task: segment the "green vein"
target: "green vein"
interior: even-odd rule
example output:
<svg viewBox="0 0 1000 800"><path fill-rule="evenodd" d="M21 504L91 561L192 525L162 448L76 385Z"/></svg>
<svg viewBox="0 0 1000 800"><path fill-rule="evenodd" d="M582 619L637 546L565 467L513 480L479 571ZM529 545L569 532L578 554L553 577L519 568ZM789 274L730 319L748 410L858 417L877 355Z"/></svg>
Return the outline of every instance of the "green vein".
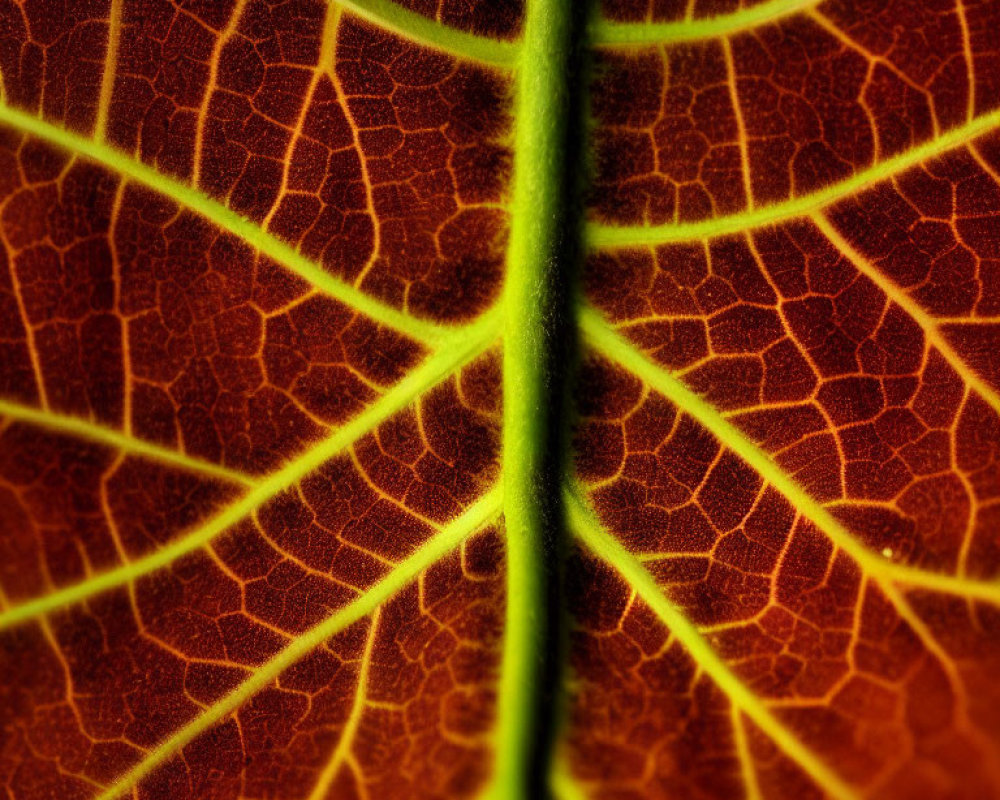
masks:
<svg viewBox="0 0 1000 800"><path fill-rule="evenodd" d="M599 18L592 26L592 34L595 44L614 46L638 46L690 41L737 34L761 25L771 23L817 5L821 0L769 0L760 4L731 13L701 19L658 22L617 22Z"/></svg>
<svg viewBox="0 0 1000 800"><path fill-rule="evenodd" d="M517 58L518 46L515 42L494 39L465 32L409 10L391 0L330 0L355 15L382 28L421 44L461 58L501 67L510 67Z"/></svg>
<svg viewBox="0 0 1000 800"><path fill-rule="evenodd" d="M917 587L945 591L1000 603L1000 582L975 581L950 577L892 563L868 549L822 504L816 500L791 477L767 454L709 403L636 349L630 342L611 328L593 308L583 308L580 313L582 327L586 336L599 350L642 379L702 425L788 500L792 507L828 536L831 542L846 553L890 595L894 581Z"/></svg>
<svg viewBox="0 0 1000 800"><path fill-rule="evenodd" d="M9 401L0 399L0 415L59 433L73 435L113 447L123 452L227 481L249 486L256 482L253 477L198 458L181 453L166 447L142 440L113 429L76 417L33 408Z"/></svg>
<svg viewBox="0 0 1000 800"><path fill-rule="evenodd" d="M805 745L777 718L760 698L736 676L695 627L665 595L652 576L632 554L604 529L576 491L567 489L565 495L568 517L573 532L599 557L617 571L684 646L695 662L731 700L746 715L787 755L807 773L821 789L839 800L852 800L859 795Z"/></svg>
<svg viewBox="0 0 1000 800"><path fill-rule="evenodd" d="M807 215L841 199L964 144L991 131L1000 124L1000 109L983 115L964 125L956 127L938 137L856 173L851 177L810 194L736 214L696 222L650 226L619 226L593 223L587 226L586 235L588 246L595 248L611 248L662 244L703 239L743 232Z"/></svg>
<svg viewBox="0 0 1000 800"><path fill-rule="evenodd" d="M887 561L880 569L893 583L907 585L913 588L941 592L1000 605L1000 580L976 580L935 573L906 565Z"/></svg>
<svg viewBox="0 0 1000 800"><path fill-rule="evenodd" d="M507 606L498 708L496 767L492 790L499 799L534 795L541 714L546 714L546 654L555 646L549 638L548 611L554 553L549 498L545 491L549 475L553 393L552 379L553 317L557 315L558 285L564 261L560 233L564 220L564 177L568 128L570 58L572 51L572 8L565 0L528 0L515 94L515 151L510 239L503 304L505 316L503 386L503 468L507 565Z"/></svg>
<svg viewBox="0 0 1000 800"><path fill-rule="evenodd" d="M210 520L182 538L149 555L45 596L10 607L0 615L0 629L25 621L54 609L78 602L98 593L111 589L167 566L177 559L204 546L280 492L293 485L407 405L419 394L447 377L459 367L483 352L496 337L496 316L490 313L455 337L454 345L434 355L405 377L378 400L317 445L258 483L249 491Z"/></svg>
<svg viewBox="0 0 1000 800"><path fill-rule="evenodd" d="M424 343L434 344L445 335L441 327L410 316L369 296L357 289L339 280L288 244L195 188L168 177L119 150L76 134L6 105L0 105L0 121L102 165L155 191L198 214L294 272L331 297L367 316Z"/></svg>
<svg viewBox="0 0 1000 800"><path fill-rule="evenodd" d="M419 574L452 552L466 537L491 521L499 511L500 491L496 488L484 496L387 574L385 578L351 603L297 637L275 656L255 670L248 679L157 746L137 765L122 775L94 800L112 800L131 790L145 777L201 734L227 717L257 692L265 688L283 672L331 637L374 611L417 578Z"/></svg>
<svg viewBox="0 0 1000 800"><path fill-rule="evenodd" d="M550 779L550 787L554 800L587 800L588 794L579 783L574 779L570 766L564 759L560 759L552 769Z"/></svg>

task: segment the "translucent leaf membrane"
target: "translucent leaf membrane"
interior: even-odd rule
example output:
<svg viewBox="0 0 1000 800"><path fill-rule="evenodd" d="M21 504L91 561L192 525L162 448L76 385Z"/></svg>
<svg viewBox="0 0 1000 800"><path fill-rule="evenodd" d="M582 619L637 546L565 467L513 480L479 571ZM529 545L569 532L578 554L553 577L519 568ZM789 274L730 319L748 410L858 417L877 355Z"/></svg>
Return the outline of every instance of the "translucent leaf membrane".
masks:
<svg viewBox="0 0 1000 800"><path fill-rule="evenodd" d="M327 2L174 4L155 0L0 6L0 506L0 781L10 798L176 798L473 797L491 778L505 584L499 457L502 351L494 306L503 280L510 172L509 74L413 41ZM445 3L431 15L478 33L488 16L467 5ZM520 12L513 6L497 26L516 34Z"/></svg>
<svg viewBox="0 0 1000 800"><path fill-rule="evenodd" d="M27 405L92 420L196 457L248 473L268 472L378 399L426 355L426 347L329 298L202 217L141 185L117 177L113 171L55 150L34 138L9 135L0 156L11 167L0 224L5 248L0 254L0 290L8 333L0 347L2 396Z"/></svg>
<svg viewBox="0 0 1000 800"><path fill-rule="evenodd" d="M493 711L503 597L501 544L495 529L474 535L374 612L317 644L302 660L274 675L232 711L192 737L136 784L140 797L467 797L481 786L489 770L488 732ZM270 669L270 660L317 619L357 597L357 592L279 551L248 525L208 551L176 563L173 568L9 634L3 652L3 708L21 721L5 735L5 784L14 797L89 798L158 751L159 743L202 717L256 674Z"/></svg>
<svg viewBox="0 0 1000 800"><path fill-rule="evenodd" d="M579 376L575 466L579 487L568 494L569 517L581 544L570 566L573 680L564 752L579 791L593 798L728 797L986 797L1000 793L1000 701L991 683L1000 661L997 647L1000 495L1000 329L995 311L1000 177L993 4L898 2L862 11L852 3L766 4L694 25L699 8L606 7L613 19L661 19L659 44L643 44L642 27L594 29L638 45L606 47L597 56L593 99L596 178L590 192L590 254L584 269L583 335L590 345Z"/></svg>
<svg viewBox="0 0 1000 800"><path fill-rule="evenodd" d="M586 361L578 395L587 398L578 435L578 470L603 525L635 558L602 564L585 555L572 567L576 626L571 657L577 679L568 744L581 781L596 786L595 796L739 796L792 797L837 794L810 761L831 767L846 786L881 796L990 796L997 791L997 699L990 677L1000 665L996 585L984 585L993 602L976 600L976 579L1000 571L995 552L995 480L990 482L994 498L950 494L940 486L976 481L948 463L930 478L911 475L890 501L876 503L851 480L851 463L837 457L851 431L798 432L786 422L760 443L782 469L834 513L857 542L845 547L826 522L755 472L741 456L742 442L730 446L657 392L601 358ZM808 756L782 747L752 726L760 708L738 704L737 681ZM945 594L898 567L918 564L932 574L962 577ZM691 628L678 631L648 607L663 597ZM978 443L957 435L950 445L959 464ZM872 478L864 487L897 481L883 462L884 479ZM960 566L962 550L976 552L969 571ZM659 597L648 597L639 570ZM870 435L867 447L887 446Z"/></svg>
<svg viewBox="0 0 1000 800"><path fill-rule="evenodd" d="M515 38L520 32L523 22L525 0L401 0L400 5L451 27L492 38L509 39ZM363 5L365 0L355 0Z"/></svg>
<svg viewBox="0 0 1000 800"><path fill-rule="evenodd" d="M996 4L917 3L902 0L862 13L851 3L827 2L722 36L706 36L637 49L598 52L592 103L595 118L596 177L591 192L592 213L598 220L624 224L686 222L721 217L804 197L870 168L875 175L886 160L972 121L998 107L998 45L990 33L1000 22Z"/></svg>
<svg viewBox="0 0 1000 800"><path fill-rule="evenodd" d="M559 547L550 545L547 418L561 391L541 363L553 357L549 295L558 293L565 176L559 149L570 5L550 0L301 0L0 2L0 694L0 783L10 800L452 798L532 796L547 715L565 712L552 778L562 800L866 798L976 800L1000 795L1000 293L1000 5L990 1L606 0L593 8L592 137L578 322L583 353L572 393L576 423L562 501L568 529L566 702L551 699L545 681L543 602Z"/></svg>
<svg viewBox="0 0 1000 800"><path fill-rule="evenodd" d="M1000 330L990 309L997 299L992 251L1000 231L989 195L998 191L987 160L970 155L991 149L991 140L934 161L835 205L820 216L710 241L600 254L591 261L587 282L592 299L652 360L678 375L763 447L817 499L828 502L857 501L860 506L842 509L873 548L921 566L991 577L1000 569L993 535L1000 498L995 443L1000 433L1000 383L994 355L1000 348ZM602 471L615 474L623 444L614 449L599 448L607 462ZM930 210L931 194L917 194L933 186L943 191L944 209ZM970 209L963 187L983 185ZM920 206L936 216L922 216Z"/></svg>
<svg viewBox="0 0 1000 800"><path fill-rule="evenodd" d="M90 796L97 790L138 785L142 796L274 797L324 795L335 782L339 792L401 797L470 796L486 777L502 614L502 548L496 532L460 531L467 543L427 570L416 584L400 584L396 574L442 536L497 478L497 357L488 354L281 492L205 544L153 571L146 566L159 547L195 536L229 510L230 487L101 448L65 441L19 424L4 426L0 470L5 524L3 591L17 613L19 601L82 586L83 596L32 624L4 631L5 729L14 764L3 779L15 796ZM277 674L271 664L335 615L367 603L387 583L398 592L366 625L351 627L302 654L304 659ZM249 681L272 674L222 717L202 721ZM117 587L98 586L98 577L117 565L123 576ZM190 739L172 748L170 738L193 728ZM143 769L151 758L153 768L131 780L129 770Z"/></svg>
<svg viewBox="0 0 1000 800"><path fill-rule="evenodd" d="M502 276L506 220L501 204L510 170L505 79L499 73L423 48L357 20L334 4L231 2L180 10L172 2L121 2L113 32L115 60L102 71L92 54L104 52L110 8L79 9L50 24L46 5L10 12L10 43L0 61L8 103L98 139L172 177L188 181L292 245L332 273L393 305L436 319L472 318L495 299ZM45 45L57 50L85 34L97 39L88 46L88 62L96 77L77 86L77 59L49 56ZM468 299L460 305L447 301L458 292ZM37 55L38 64L16 53Z"/></svg>

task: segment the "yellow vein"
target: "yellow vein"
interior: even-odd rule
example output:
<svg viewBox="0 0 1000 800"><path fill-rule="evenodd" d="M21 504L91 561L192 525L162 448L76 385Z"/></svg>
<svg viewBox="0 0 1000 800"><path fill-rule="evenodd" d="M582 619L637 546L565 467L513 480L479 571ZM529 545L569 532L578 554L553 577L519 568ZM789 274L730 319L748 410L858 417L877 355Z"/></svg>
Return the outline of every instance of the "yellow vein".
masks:
<svg viewBox="0 0 1000 800"><path fill-rule="evenodd" d="M0 398L0 415L62 434L75 436L109 446L125 453L249 487L255 483L255 479L251 476L196 457L183 454L168 447L149 442L94 422L77 417L34 408Z"/></svg>
<svg viewBox="0 0 1000 800"><path fill-rule="evenodd" d="M151 554L50 594L10 607L0 614L0 629L13 625L116 587L167 566L179 558L204 546L280 492L293 485L407 405L419 394L448 376L457 368L481 353L492 341L496 334L495 319L486 319L478 322L456 337L455 346L433 356L409 374L378 400L320 443L258 483L248 492L200 527Z"/></svg>
<svg viewBox="0 0 1000 800"><path fill-rule="evenodd" d="M616 22L600 18L591 26L594 44L605 46L639 46L699 40L742 33L759 26L772 23L817 5L820 0L770 0L729 14L699 19L658 22Z"/></svg>
<svg viewBox="0 0 1000 800"><path fill-rule="evenodd" d="M746 800L762 800L762 795L749 746L748 739L742 717L742 713L738 706L734 703L731 708L731 723L733 730L735 748L737 752L746 793Z"/></svg>
<svg viewBox="0 0 1000 800"><path fill-rule="evenodd" d="M53 125L27 113L0 104L0 121L100 164L161 194L204 217L219 227L232 233L261 253L282 264L308 281L317 288L355 310L424 343L435 343L444 334L441 327L407 315L397 309L382 303L332 276L323 268L286 243L197 189L160 174L154 169L120 151Z"/></svg>
<svg viewBox="0 0 1000 800"><path fill-rule="evenodd" d="M422 45L465 59L501 67L510 67L517 57L518 47L516 43L468 33L412 11L391 0L331 0L361 19Z"/></svg>
<svg viewBox="0 0 1000 800"><path fill-rule="evenodd" d="M937 350L968 386L981 396L996 412L1000 415L1000 395L973 370L965 362L944 336L934 318L902 288L871 263L840 234L825 215L816 212L809 217L832 244L863 274L879 287L891 301L904 310L923 330L929 343ZM973 324L976 320L970 319L968 323Z"/></svg>
<svg viewBox="0 0 1000 800"><path fill-rule="evenodd" d="M939 156L993 130L1000 122L1000 109L982 115L971 122L951 129L940 136L858 172L846 179L809 194L735 214L695 222L652 226L621 226L593 223L588 225L585 233L588 245L592 247L624 247L663 244L722 236L757 228L804 216L928 160Z"/></svg>
<svg viewBox="0 0 1000 800"><path fill-rule="evenodd" d="M587 800L587 794L583 788L573 776L569 765L564 757L559 759L552 770L550 778L550 789L555 800Z"/></svg>
<svg viewBox="0 0 1000 800"><path fill-rule="evenodd" d="M367 687L372 655L379 625L380 608L373 612L362 656L355 694L350 712L333 753L309 796L308 800L324 800L332 783L349 754L359 723L364 712L367 693Z"/></svg>
<svg viewBox="0 0 1000 800"><path fill-rule="evenodd" d="M632 554L603 528L576 490L566 489L565 496L567 514L572 531L587 547L619 573L685 648L696 663L730 699L732 703L751 719L768 737L825 791L839 800L853 800L858 794L824 762L795 736L751 689L742 682L703 637L697 629L665 595L652 576Z"/></svg>
<svg viewBox="0 0 1000 800"><path fill-rule="evenodd" d="M108 118L117 68L117 57L120 37L121 23L122 0L111 0L108 23L108 36L100 89L96 122L94 132L94 139L101 142L105 139Z"/></svg>
<svg viewBox="0 0 1000 800"><path fill-rule="evenodd" d="M794 508L826 534L833 544L845 552L889 594L892 590L890 584L894 581L905 582L913 586L952 592L1000 603L1000 582L983 582L954 579L916 569L890 565L859 542L826 507L811 496L769 456L712 405L639 351L626 339L616 332L590 307L580 311L582 329L586 336L598 349L643 380L712 433L719 441L759 474L764 481L778 490Z"/></svg>
<svg viewBox="0 0 1000 800"><path fill-rule="evenodd" d="M94 800L112 800L130 791L144 778L201 734L223 720L241 706L252 696L273 682L285 671L328 639L374 611L418 577L420 573L449 554L468 536L492 520L498 512L500 497L499 489L494 489L471 506L386 575L382 580L351 603L297 637L281 651L254 671L249 678L149 752L143 760L116 780Z"/></svg>

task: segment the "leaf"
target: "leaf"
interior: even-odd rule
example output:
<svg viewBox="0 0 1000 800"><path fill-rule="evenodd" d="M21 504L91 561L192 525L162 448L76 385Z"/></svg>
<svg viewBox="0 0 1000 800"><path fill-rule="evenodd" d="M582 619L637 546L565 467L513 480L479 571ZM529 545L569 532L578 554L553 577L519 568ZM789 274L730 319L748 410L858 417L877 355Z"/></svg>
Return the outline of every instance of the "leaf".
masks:
<svg viewBox="0 0 1000 800"><path fill-rule="evenodd" d="M603 0L593 11L557 0L317 0L30 2L0 2L0 731L0 779L9 798L297 798L536 797L546 783L559 798L1000 797L1000 360L1000 51L1000 5L989 1ZM563 394L574 402L571 453L564 440ZM576 39L587 39L589 86L575 61ZM586 173L584 218L574 219L576 182ZM593 116L586 141L574 116L579 105ZM582 227L582 265L569 233Z"/></svg>

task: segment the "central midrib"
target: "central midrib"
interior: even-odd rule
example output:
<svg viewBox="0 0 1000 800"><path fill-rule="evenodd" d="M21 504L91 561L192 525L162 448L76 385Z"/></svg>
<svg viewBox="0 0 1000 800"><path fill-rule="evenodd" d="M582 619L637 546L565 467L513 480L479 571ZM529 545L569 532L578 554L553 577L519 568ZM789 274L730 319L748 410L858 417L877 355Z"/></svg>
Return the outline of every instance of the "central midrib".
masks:
<svg viewBox="0 0 1000 800"><path fill-rule="evenodd" d="M553 726L561 638L553 609L558 607L561 529L558 458L552 445L559 437L562 390L560 355L566 341L563 330L566 323L565 291L573 257L568 161L573 39L580 9L565 0L528 0L522 41L515 73L515 144L512 210L507 274L503 300L505 318L503 394L503 479L507 558L506 624L500 682L493 796L497 798L537 797L544 791Z"/></svg>

